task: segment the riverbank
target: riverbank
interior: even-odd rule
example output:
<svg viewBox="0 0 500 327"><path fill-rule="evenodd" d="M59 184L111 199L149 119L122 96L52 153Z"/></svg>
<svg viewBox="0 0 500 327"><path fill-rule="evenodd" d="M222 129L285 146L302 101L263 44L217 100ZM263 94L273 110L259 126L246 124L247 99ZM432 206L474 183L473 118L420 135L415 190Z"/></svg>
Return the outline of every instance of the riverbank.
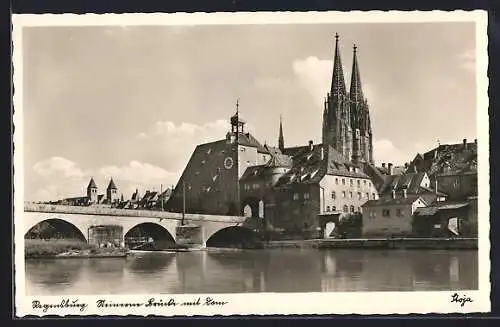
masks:
<svg viewBox="0 0 500 327"><path fill-rule="evenodd" d="M53 258L125 258L129 253L128 249L122 248L99 248L79 240L62 240L55 239L51 240L29 239L25 239L25 258L28 259Z"/></svg>
<svg viewBox="0 0 500 327"><path fill-rule="evenodd" d="M270 241L265 244L265 248L306 248L329 249L418 249L423 249L436 250L440 249L453 250L478 250L478 238L388 238L386 239L323 239L301 240L279 241Z"/></svg>

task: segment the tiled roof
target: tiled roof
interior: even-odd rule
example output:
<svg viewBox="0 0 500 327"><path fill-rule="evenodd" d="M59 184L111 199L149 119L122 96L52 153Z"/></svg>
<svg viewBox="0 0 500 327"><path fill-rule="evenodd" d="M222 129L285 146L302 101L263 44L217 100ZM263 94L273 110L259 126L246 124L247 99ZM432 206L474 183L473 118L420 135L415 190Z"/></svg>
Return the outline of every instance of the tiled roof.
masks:
<svg viewBox="0 0 500 327"><path fill-rule="evenodd" d="M426 208L417 208L414 214L416 215L423 216L431 216L442 210L450 210L463 208L469 205L469 203L467 202L437 202L434 204Z"/></svg>
<svg viewBox="0 0 500 327"><path fill-rule="evenodd" d="M366 202L362 205L362 207L371 206L394 205L411 204L418 200L419 199L425 203L419 196L415 195L408 195L406 198L402 197L393 198L391 197L386 197L375 200L370 200Z"/></svg>
<svg viewBox="0 0 500 327"><path fill-rule="evenodd" d="M289 171L280 178L276 186L283 186L289 184L298 184L302 183L307 184L316 183L320 181L326 174L331 175L364 178L370 178L364 173L361 168L348 161L337 151L331 147L324 149L322 144L312 145L312 151L310 146L306 146L287 148L282 152L292 157L293 166ZM322 157L322 150L323 152L323 160Z"/></svg>
<svg viewBox="0 0 500 327"><path fill-rule="evenodd" d="M110 189L114 189L116 190L117 188L113 180L113 178L111 178L107 188L108 190Z"/></svg>
<svg viewBox="0 0 500 327"><path fill-rule="evenodd" d="M238 144L241 145L253 147L257 148L257 151L261 153L270 153L268 149L258 142L258 141L254 136L249 133L238 133Z"/></svg>
<svg viewBox="0 0 500 327"><path fill-rule="evenodd" d="M385 180L383 185L379 191L382 194L394 191L398 192L406 188L408 193L414 193L416 194L425 175L425 173L409 173L401 175L391 175L385 176Z"/></svg>
<svg viewBox="0 0 500 327"><path fill-rule="evenodd" d="M271 158L266 164L265 166L271 168L280 167L291 168L293 165L293 161L291 157L286 155L278 154L273 154Z"/></svg>
<svg viewBox="0 0 500 327"><path fill-rule="evenodd" d="M260 165L256 166L251 166L247 168L243 174L240 179L242 181L248 181L257 179L261 179L264 171L265 169L265 165Z"/></svg>
<svg viewBox="0 0 500 327"><path fill-rule="evenodd" d="M92 188L97 188L96 184L93 178L91 178L89 183L87 189Z"/></svg>
<svg viewBox="0 0 500 327"><path fill-rule="evenodd" d="M416 166L419 171L428 172L428 175L433 176L436 174L458 174L470 172L477 172L477 144L474 142L468 142L465 147L463 143L451 144L443 144L423 154L417 154L413 161L410 163L409 170L413 170Z"/></svg>

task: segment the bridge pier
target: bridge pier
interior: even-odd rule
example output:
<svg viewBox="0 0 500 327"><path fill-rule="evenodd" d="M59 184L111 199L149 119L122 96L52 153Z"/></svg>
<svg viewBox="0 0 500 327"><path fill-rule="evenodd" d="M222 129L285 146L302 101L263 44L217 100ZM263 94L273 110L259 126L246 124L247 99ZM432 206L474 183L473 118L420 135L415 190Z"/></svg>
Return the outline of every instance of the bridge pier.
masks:
<svg viewBox="0 0 500 327"><path fill-rule="evenodd" d="M188 225L181 225L176 227L176 242L179 247L184 248L205 248L204 231L203 226L192 224Z"/></svg>

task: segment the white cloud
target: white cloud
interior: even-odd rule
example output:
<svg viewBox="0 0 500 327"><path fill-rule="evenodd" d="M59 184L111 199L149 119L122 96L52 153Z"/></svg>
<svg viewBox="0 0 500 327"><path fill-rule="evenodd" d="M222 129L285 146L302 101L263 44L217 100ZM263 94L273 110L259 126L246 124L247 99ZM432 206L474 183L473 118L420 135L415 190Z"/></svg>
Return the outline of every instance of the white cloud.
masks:
<svg viewBox="0 0 500 327"><path fill-rule="evenodd" d="M323 107L323 103L331 81L331 74L333 67L333 62L330 60L321 60L314 56L310 56L305 59L299 60L295 60L293 63L293 70L299 79L300 83L313 98L316 104L321 108Z"/></svg>
<svg viewBox="0 0 500 327"><path fill-rule="evenodd" d="M229 124L227 120L214 120L216 121L206 123L202 125L198 125L184 122L178 125L170 121L160 121L156 122L152 130L153 131L139 133L139 138L145 139L150 138L161 137L170 140L174 139L180 141L184 140L189 142L193 140L216 140L221 138L221 136L225 136L225 132L229 131Z"/></svg>
<svg viewBox="0 0 500 327"><path fill-rule="evenodd" d="M110 165L102 167L94 173L90 170L84 171L74 162L65 158L55 157L37 163L33 166L34 178L30 183L27 196L27 200L32 201L41 201L56 200L68 197L84 196L87 184L92 176L95 180L100 194L104 193L111 177L113 178L118 188L118 193L123 193L127 199L137 187L142 193L146 190L160 190L162 184L165 189L176 183L179 177L179 172L170 172L162 168L150 164L137 161L132 161L127 164L122 166Z"/></svg>
<svg viewBox="0 0 500 327"><path fill-rule="evenodd" d="M310 56L305 59L299 60L295 60L293 63L293 70L299 79L301 84L313 98L317 106L322 109L325 97L330 88L333 68L333 60L321 60L314 56ZM374 88L368 83L363 82L362 85L364 96L368 99L368 103L372 103L375 96ZM344 78L347 91L349 91L350 83L351 70L343 66Z"/></svg>
<svg viewBox="0 0 500 327"><path fill-rule="evenodd" d="M70 178L77 177L75 178L83 177L84 173L75 163L67 159L60 157L53 157L46 160L38 162L33 166L33 169L38 175L47 177L56 174L60 174L65 177Z"/></svg>
<svg viewBox="0 0 500 327"><path fill-rule="evenodd" d="M391 140L385 139L381 139L379 140L374 140L373 146L374 150L374 156L375 160L378 165L382 163L392 163L395 165L401 165L413 159L414 154L410 153L406 153L402 151L395 147Z"/></svg>

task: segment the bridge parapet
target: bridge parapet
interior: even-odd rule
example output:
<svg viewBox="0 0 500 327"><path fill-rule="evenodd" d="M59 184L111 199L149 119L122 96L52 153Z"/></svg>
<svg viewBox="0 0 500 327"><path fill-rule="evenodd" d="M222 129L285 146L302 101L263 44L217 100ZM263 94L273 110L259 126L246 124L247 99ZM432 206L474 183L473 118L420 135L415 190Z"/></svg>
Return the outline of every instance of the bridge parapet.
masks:
<svg viewBox="0 0 500 327"><path fill-rule="evenodd" d="M24 207L24 212L39 212L48 213L71 214L93 215L108 216L136 217L141 218L152 218L178 220L182 220L182 214L170 212L147 210L125 209L120 209L108 207L96 206L77 206L57 205L33 203L25 202ZM185 220L193 222L213 222L232 223L236 224L244 222L245 217L239 216L203 215L205 214L185 214Z"/></svg>

